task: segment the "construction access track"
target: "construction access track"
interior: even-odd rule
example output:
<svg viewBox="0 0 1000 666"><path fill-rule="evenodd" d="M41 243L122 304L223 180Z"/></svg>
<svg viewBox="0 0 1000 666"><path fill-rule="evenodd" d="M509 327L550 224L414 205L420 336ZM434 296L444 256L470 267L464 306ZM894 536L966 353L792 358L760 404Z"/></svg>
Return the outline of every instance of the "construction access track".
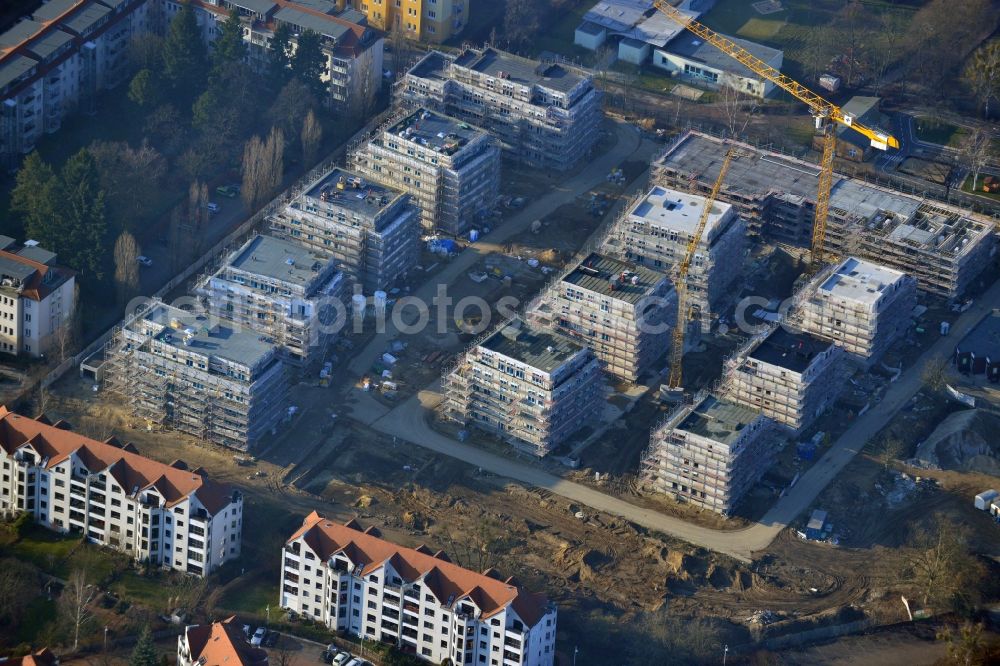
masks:
<svg viewBox="0 0 1000 666"><path fill-rule="evenodd" d="M955 321L948 336L942 338L922 354L890 387L882 399L854 422L831 447L759 521L747 527L733 530L718 530L701 526L630 503L583 485L569 481L526 464L496 455L445 436L431 428L426 419L442 399L439 381L390 410L364 395L356 404L354 417L381 432L521 483L545 489L570 500L623 518L650 530L660 532L745 562L751 561L756 553L765 550L780 532L805 511L819 494L837 475L921 388L923 368L932 360L950 356L956 339L961 339L994 307L1000 304L1000 281L991 287L978 302Z"/></svg>

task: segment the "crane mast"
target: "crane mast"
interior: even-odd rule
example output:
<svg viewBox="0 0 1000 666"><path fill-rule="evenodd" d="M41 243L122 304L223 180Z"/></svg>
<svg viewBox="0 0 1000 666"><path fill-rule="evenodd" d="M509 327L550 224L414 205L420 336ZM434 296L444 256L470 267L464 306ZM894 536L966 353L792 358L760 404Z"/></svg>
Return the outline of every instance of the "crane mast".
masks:
<svg viewBox="0 0 1000 666"><path fill-rule="evenodd" d="M654 0L654 7L694 34L742 64L759 76L771 82L808 106L816 120L818 128L823 130L823 147L811 247L812 259L814 263L822 260L826 224L832 185L833 160L836 147L836 135L833 129L835 123L852 129L869 139L871 146L879 150L898 149L900 144L895 137L883 131L865 126L840 108L779 71L734 42L681 12L664 0Z"/></svg>
<svg viewBox="0 0 1000 666"><path fill-rule="evenodd" d="M688 242L684 256L678 267L674 285L678 303L677 320L672 335L670 370L668 388L674 390L681 389L683 370L683 355L686 329L690 318L687 303L687 279L691 265L716 199L723 183L736 149L733 147L728 150L723 160L719 174L709 194L706 198L697 225Z"/></svg>

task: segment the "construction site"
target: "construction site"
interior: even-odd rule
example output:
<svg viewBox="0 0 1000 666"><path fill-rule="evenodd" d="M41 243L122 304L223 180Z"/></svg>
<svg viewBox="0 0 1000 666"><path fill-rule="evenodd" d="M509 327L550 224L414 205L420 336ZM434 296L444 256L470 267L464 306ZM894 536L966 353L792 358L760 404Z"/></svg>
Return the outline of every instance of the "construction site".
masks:
<svg viewBox="0 0 1000 666"><path fill-rule="evenodd" d="M870 260L914 276L921 291L953 301L960 299L976 276L986 267L995 245L992 219L970 211L834 174L822 251L838 257L851 256ZM677 137L652 164L652 181L678 190L703 194L711 191L727 151L736 144L740 154L732 160L729 175L717 199L735 206L753 234L773 242L809 248L812 236L820 168L811 162L691 130Z"/></svg>
<svg viewBox="0 0 1000 666"><path fill-rule="evenodd" d="M491 131L501 143L505 156L533 168L566 171L574 166L589 153L598 138L601 121L601 92L595 88L591 74L560 63L532 60L487 47L479 50L469 48L454 56L435 51L430 52L406 73L399 98L404 104L429 107Z"/></svg>
<svg viewBox="0 0 1000 666"><path fill-rule="evenodd" d="M300 244L316 253L333 259L341 270L367 294L388 290L406 277L418 262L420 224L419 210L412 204L410 195L400 190L382 185L335 166L269 220L270 235Z"/></svg>
<svg viewBox="0 0 1000 666"><path fill-rule="evenodd" d="M212 322L207 318L155 300L146 308L131 316L115 329L105 348L103 374L104 390L121 400L134 422L144 423L148 429L171 428L206 441L245 451L257 448L286 416L288 373L278 346L251 330L238 330L233 324Z"/></svg>
<svg viewBox="0 0 1000 666"><path fill-rule="evenodd" d="M488 217L499 195L501 158L499 146L490 134L463 121L422 108L386 124L374 139L354 150L349 157L353 169L365 178L408 193L420 207L422 224L427 231L436 230L449 235L459 235Z"/></svg>
<svg viewBox="0 0 1000 666"><path fill-rule="evenodd" d="M634 382L661 362L669 346L670 331L676 319L676 297L667 277L662 273L596 253L591 253L575 265L556 283L544 292L527 312L528 321L534 326L554 329L591 348L608 373L626 382Z"/></svg>

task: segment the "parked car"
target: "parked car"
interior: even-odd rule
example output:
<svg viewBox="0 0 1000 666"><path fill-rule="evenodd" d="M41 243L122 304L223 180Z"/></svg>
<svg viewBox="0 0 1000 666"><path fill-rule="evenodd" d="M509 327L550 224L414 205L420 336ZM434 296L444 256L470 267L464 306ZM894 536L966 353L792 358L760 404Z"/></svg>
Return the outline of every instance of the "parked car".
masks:
<svg viewBox="0 0 1000 666"><path fill-rule="evenodd" d="M343 666L353 658L350 653L341 651L335 655L332 661L333 666Z"/></svg>
<svg viewBox="0 0 1000 666"><path fill-rule="evenodd" d="M152 266L153 264L152 260L146 256L140 255L136 259L139 264L143 266L148 267Z"/></svg>
<svg viewBox="0 0 1000 666"><path fill-rule="evenodd" d="M218 213L221 209L219 205L213 202L206 203L206 208L210 214L214 214Z"/></svg>
<svg viewBox="0 0 1000 666"><path fill-rule="evenodd" d="M274 647L276 644L280 635L279 636L279 632L269 631L262 642L263 647ZM257 476L263 476L260 471L258 471Z"/></svg>
<svg viewBox="0 0 1000 666"><path fill-rule="evenodd" d="M364 662L359 658L355 657L346 663L344 666L361 666Z"/></svg>
<svg viewBox="0 0 1000 666"><path fill-rule="evenodd" d="M266 629L263 627L258 627L250 641L252 646L256 647L260 647L263 640L266 634Z"/></svg>
<svg viewBox="0 0 1000 666"><path fill-rule="evenodd" d="M239 186L235 185L224 185L216 188L216 192L220 195L229 198L234 198L238 195L240 191Z"/></svg>

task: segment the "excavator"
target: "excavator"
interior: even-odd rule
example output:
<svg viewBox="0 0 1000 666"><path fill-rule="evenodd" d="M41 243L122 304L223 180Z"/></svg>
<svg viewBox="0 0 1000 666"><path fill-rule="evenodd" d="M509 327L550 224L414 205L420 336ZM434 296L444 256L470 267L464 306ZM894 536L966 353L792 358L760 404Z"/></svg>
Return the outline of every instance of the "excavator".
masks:
<svg viewBox="0 0 1000 666"><path fill-rule="evenodd" d="M899 149L899 141L889 133L865 126L840 108L758 58L731 40L702 24L664 0L654 0L654 7L695 35L737 61L762 78L774 84L808 106L815 120L817 129L824 131L815 213L809 257L815 269L824 261L824 243L833 177L833 161L836 149L836 126L840 125L850 128L868 138L873 147L880 150ZM701 220L687 247L686 255L680 264L675 288L678 295L678 320L673 333L670 372L668 387L673 391L681 391L684 336L690 314L685 303L687 270L697 248L709 212L720 187L732 156L731 150L727 153L721 172L705 205Z"/></svg>

